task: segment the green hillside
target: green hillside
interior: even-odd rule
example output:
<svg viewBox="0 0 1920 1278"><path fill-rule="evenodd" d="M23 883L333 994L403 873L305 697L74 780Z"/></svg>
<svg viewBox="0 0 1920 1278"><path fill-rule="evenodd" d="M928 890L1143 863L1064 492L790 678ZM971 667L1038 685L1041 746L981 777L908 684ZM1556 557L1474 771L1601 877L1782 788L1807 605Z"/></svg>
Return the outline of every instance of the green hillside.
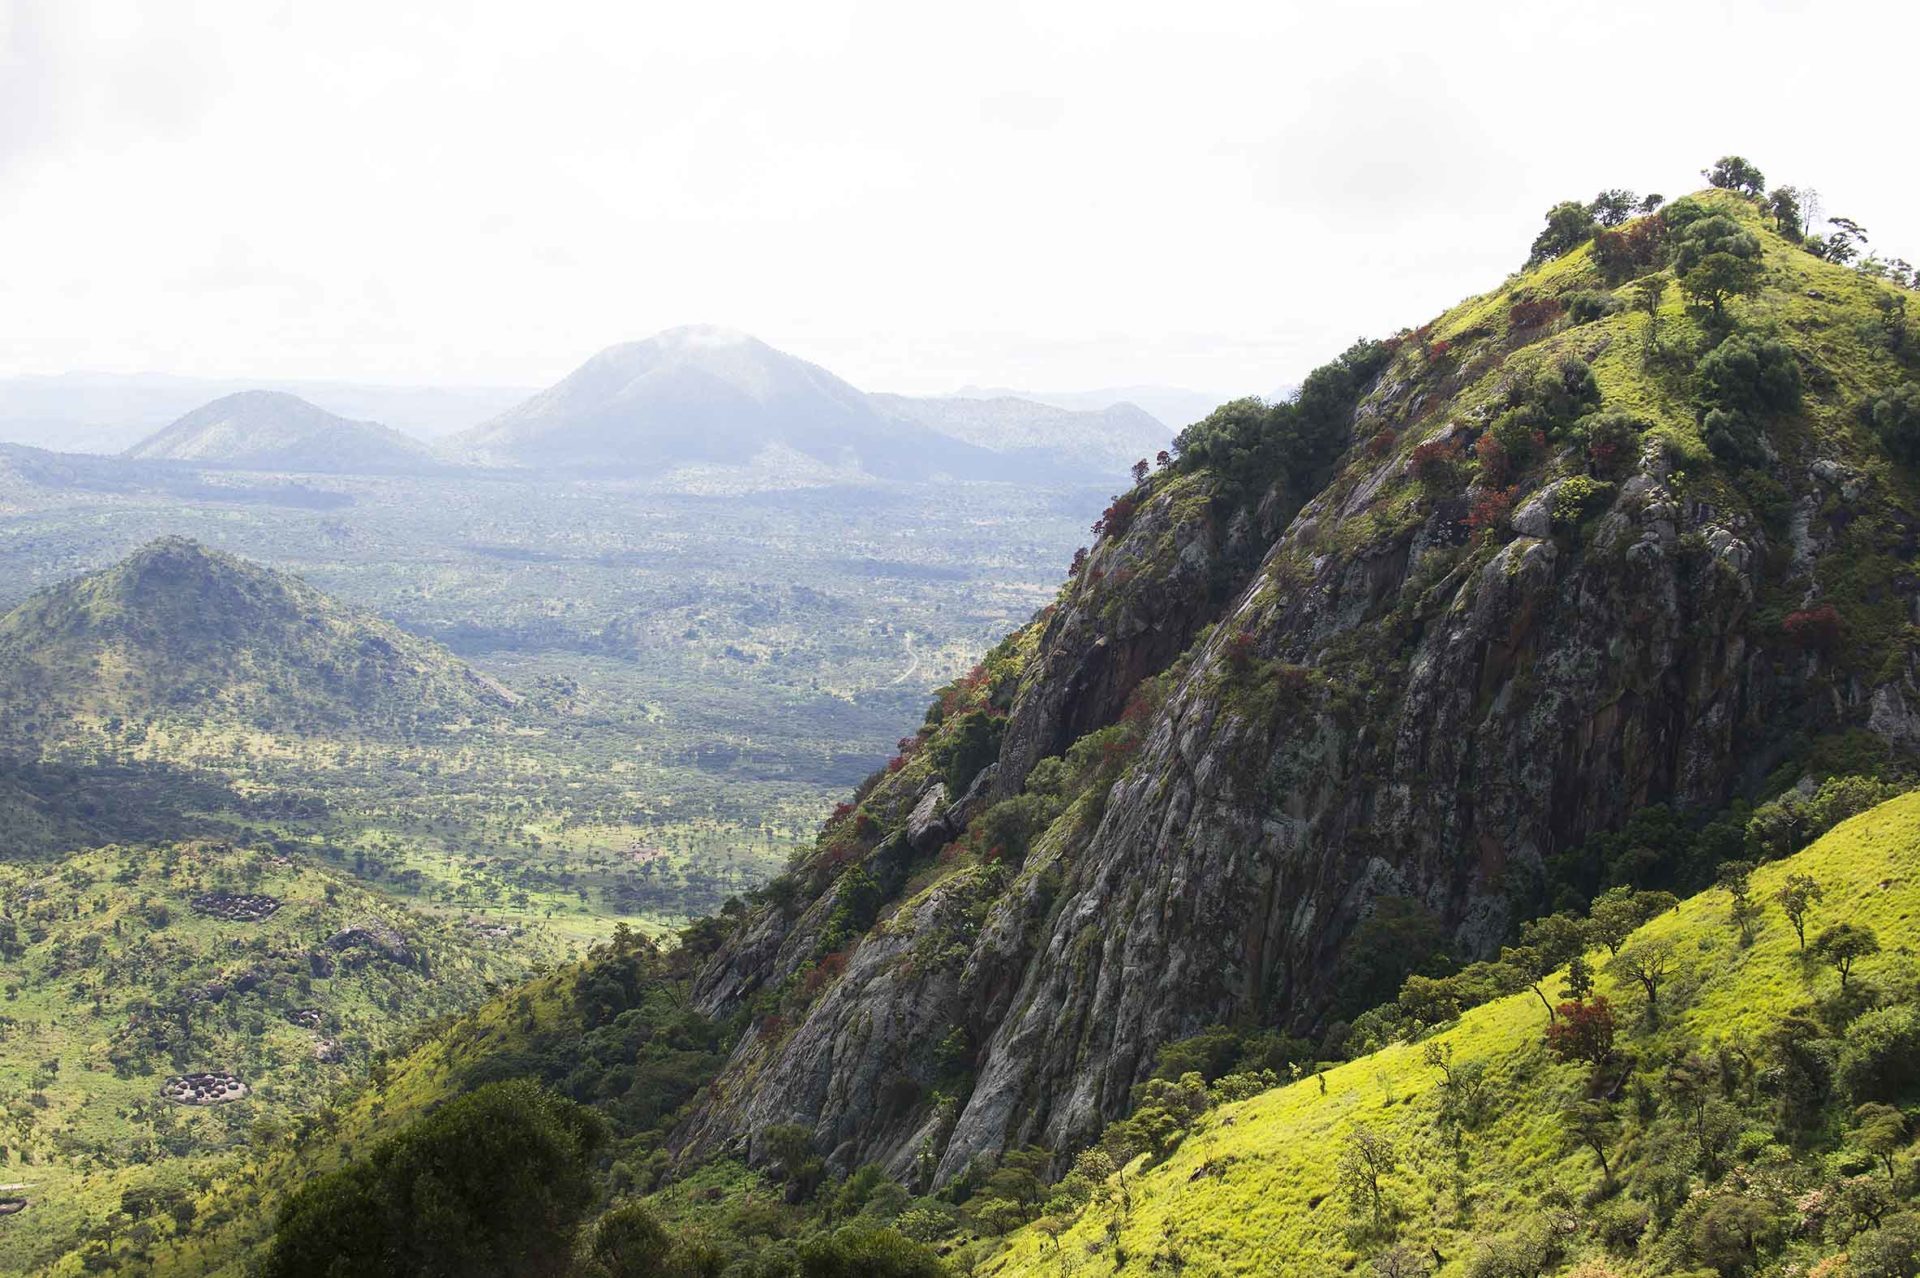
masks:
<svg viewBox="0 0 1920 1278"><path fill-rule="evenodd" d="M0 619L0 718L7 744L53 744L98 737L118 743L173 724L199 732L222 726L315 735L347 729L397 735L506 712L515 698L433 644L413 638L378 618L351 611L303 583L180 538L164 538L118 564L42 592Z"/></svg>
<svg viewBox="0 0 1920 1278"><path fill-rule="evenodd" d="M0 864L0 1181L26 1185L27 1211L0 1222L0 1273L28 1273L88 1235L137 1225L113 1214L151 1190L187 1202L250 1151L271 1143L425 1022L471 1007L499 984L520 979L548 940L479 915L433 915L406 909L349 879L262 849L183 843L103 848L70 856L57 867ZM205 1108L169 1103L160 1093L167 1078L207 1071L232 1072L250 1089L244 1100Z"/></svg>
<svg viewBox="0 0 1920 1278"><path fill-rule="evenodd" d="M1900 1129L1891 1183L1852 1116L1853 1101L1920 1102L1920 964L1920 793L1893 800L1845 823L1803 853L1755 871L1750 892L1763 911L1750 945L1730 920L1731 894L1717 889L1692 898L1631 934L1622 955L1665 954L1669 967L1650 1017L1644 992L1598 949L1587 954L1619 1022L1614 1056L1600 1066L1557 1061L1544 1044L1545 1008L1530 990L1481 1006L1440 1031L1204 1114L1169 1157L1103 1189L1105 1203L1018 1233L992 1274L1345 1274L1374 1262L1383 1273L1527 1274L1587 1261L1585 1273L1664 1274L1695 1268L1792 1274L1845 1249L1850 1231L1899 1212L1920 1181ZM1873 929L1883 952L1859 961L1844 997L1834 968L1802 952L1774 894L1794 875L1811 875L1825 893L1809 919L1808 939L1838 923ZM1381 1177L1385 1225L1374 1227L1371 1204L1343 1191L1341 1169L1363 1131L1392 1149L1392 1169ZM1838 1075L1808 1122L1785 1119L1800 1056ZM1435 1050L1460 1079L1482 1071L1483 1117L1463 1125L1452 1119L1459 1094L1431 1062ZM1586 1100L1596 1101L1611 1181L1567 1117ZM1874 1044L1886 1044L1881 1076L1870 1067Z"/></svg>

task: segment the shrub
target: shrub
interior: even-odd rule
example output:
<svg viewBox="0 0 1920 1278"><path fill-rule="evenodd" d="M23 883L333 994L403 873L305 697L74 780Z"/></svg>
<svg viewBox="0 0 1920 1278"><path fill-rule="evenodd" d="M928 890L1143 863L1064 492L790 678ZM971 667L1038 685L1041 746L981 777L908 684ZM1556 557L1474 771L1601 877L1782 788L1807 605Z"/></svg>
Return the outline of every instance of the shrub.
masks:
<svg viewBox="0 0 1920 1278"><path fill-rule="evenodd" d="M1868 422L1883 445L1898 460L1909 465L1920 463L1920 382L1910 382L1902 384L1872 402L1867 409Z"/></svg>
<svg viewBox="0 0 1920 1278"><path fill-rule="evenodd" d="M1542 370L1534 379L1526 393L1526 402L1539 416L1538 426L1550 434L1570 426L1581 416L1601 404L1601 392L1590 366L1576 355L1562 355L1551 368Z"/></svg>
<svg viewBox="0 0 1920 1278"><path fill-rule="evenodd" d="M595 1226L589 1244L589 1255L610 1278L648 1278L665 1270L672 1247L672 1238L643 1204L629 1203L608 1213Z"/></svg>
<svg viewBox="0 0 1920 1278"><path fill-rule="evenodd" d="M1516 302L1509 310L1509 324L1512 329L1519 330L1535 328L1551 322L1563 312L1564 307L1559 299L1551 297L1538 298L1526 298Z"/></svg>
<svg viewBox="0 0 1920 1278"><path fill-rule="evenodd" d="M1778 1233L1778 1223L1762 1203L1742 1194L1723 1192L1688 1204L1692 1218L1684 1232L1685 1247L1691 1258L1713 1268L1723 1275L1742 1275L1754 1264L1763 1246L1771 1247Z"/></svg>
<svg viewBox="0 0 1920 1278"><path fill-rule="evenodd" d="M1091 532L1096 536L1106 535L1116 538L1124 535L1138 506L1138 499L1131 494L1116 496L1091 527Z"/></svg>
<svg viewBox="0 0 1920 1278"><path fill-rule="evenodd" d="M1756 809L1745 824L1745 845L1750 854L1762 859L1779 859L1797 852L1842 821L1903 792L1903 786L1868 776L1848 775L1828 778L1812 796L1794 790Z"/></svg>
<svg viewBox="0 0 1920 1278"><path fill-rule="evenodd" d="M1588 415L1579 422L1578 430L1585 440L1588 456L1594 467L1604 473L1618 473L1637 458L1644 425L1628 414L1616 411L1603 411Z"/></svg>
<svg viewBox="0 0 1920 1278"><path fill-rule="evenodd" d="M994 710L973 710L961 715L946 725L933 746L930 757L947 785L950 794L957 799L980 771L997 758L1007 721L1004 714Z"/></svg>
<svg viewBox="0 0 1920 1278"><path fill-rule="evenodd" d="M1392 351L1384 342L1360 341L1330 363L1310 372L1290 401L1269 405L1253 397L1232 401L1181 432L1176 441L1177 464L1186 471L1204 467L1230 483L1260 488L1279 478L1297 495L1310 491L1350 442L1354 407L1389 359Z"/></svg>
<svg viewBox="0 0 1920 1278"><path fill-rule="evenodd" d="M1910 1212L1902 1212L1888 1217L1877 1227L1858 1234L1848 1243L1847 1272L1852 1278L1913 1278L1920 1273L1920 1215Z"/></svg>
<svg viewBox="0 0 1920 1278"><path fill-rule="evenodd" d="M1722 314L1726 298L1756 290L1761 276L1761 250L1758 238L1726 215L1704 213L1688 222L1673 239L1672 264L1682 286L1698 305L1710 307L1716 317Z"/></svg>
<svg viewBox="0 0 1920 1278"><path fill-rule="evenodd" d="M1897 1005L1864 1012L1845 1030L1838 1068L1838 1081L1856 1103L1871 1101L1896 1102L1920 1080L1920 1015L1912 1005Z"/></svg>
<svg viewBox="0 0 1920 1278"><path fill-rule="evenodd" d="M1699 266L1705 259L1716 254L1722 254L1745 260L1758 259L1762 252L1757 238L1733 219L1724 215L1710 213L1689 223L1674 239L1672 247L1672 265L1676 273L1683 275Z"/></svg>
<svg viewBox="0 0 1920 1278"><path fill-rule="evenodd" d="M800 1278L948 1278L948 1270L934 1250L893 1230L855 1223L828 1235L820 1235L803 1243L800 1250Z"/></svg>
<svg viewBox="0 0 1920 1278"><path fill-rule="evenodd" d="M1624 305L1612 293L1592 290L1584 290L1571 294L1566 300L1566 311L1573 323L1577 325L1589 323L1622 310Z"/></svg>
<svg viewBox="0 0 1920 1278"><path fill-rule="evenodd" d="M1665 258L1667 222L1663 216L1644 217L1620 230L1601 229L1594 237L1594 258L1609 282L1621 282L1638 277L1658 268Z"/></svg>
<svg viewBox="0 0 1920 1278"><path fill-rule="evenodd" d="M1608 1251L1623 1255L1633 1251L1648 1228L1652 1213L1646 1204L1629 1198L1620 1198L1600 1205L1594 1212L1594 1229L1597 1238Z"/></svg>
<svg viewBox="0 0 1920 1278"><path fill-rule="evenodd" d="M1498 437L1488 433L1482 435L1475 443L1474 456L1479 466L1479 478L1481 483L1494 488L1505 488L1512 478L1513 465L1511 453Z"/></svg>
<svg viewBox="0 0 1920 1278"><path fill-rule="evenodd" d="M1823 603L1813 608L1796 611L1787 615L1782 623L1782 628L1789 642L1803 650L1829 654L1838 647L1844 632L1838 612L1831 603Z"/></svg>
<svg viewBox="0 0 1920 1278"><path fill-rule="evenodd" d="M1506 527L1512 511L1514 496L1513 489L1488 489L1476 496L1471 503L1464 521L1475 537L1492 537Z"/></svg>
<svg viewBox="0 0 1920 1278"><path fill-rule="evenodd" d="M1564 528L1576 528L1604 506L1611 497L1613 485L1584 476L1573 476L1561 482L1555 490L1553 502L1552 519L1555 525Z"/></svg>
<svg viewBox="0 0 1920 1278"><path fill-rule="evenodd" d="M1793 349L1779 340L1738 333L1701 358L1695 372L1702 400L1714 407L1753 414L1782 413L1798 407L1801 395L1801 374Z"/></svg>
<svg viewBox="0 0 1920 1278"><path fill-rule="evenodd" d="M1456 490L1461 482L1460 465L1464 448L1456 435L1444 439L1427 441L1413 448L1410 460L1410 471L1417 482L1429 492L1450 493Z"/></svg>

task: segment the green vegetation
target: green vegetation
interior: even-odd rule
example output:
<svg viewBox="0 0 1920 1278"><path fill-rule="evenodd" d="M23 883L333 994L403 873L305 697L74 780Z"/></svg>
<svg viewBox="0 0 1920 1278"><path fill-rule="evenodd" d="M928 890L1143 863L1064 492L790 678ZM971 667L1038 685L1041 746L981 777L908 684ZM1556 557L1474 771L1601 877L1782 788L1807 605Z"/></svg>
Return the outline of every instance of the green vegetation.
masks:
<svg viewBox="0 0 1920 1278"><path fill-rule="evenodd" d="M594 1197L588 1161L604 1134L587 1110L528 1083L492 1084L459 1098L383 1141L365 1159L306 1184L282 1205L266 1270L267 1278L318 1278L335 1275L466 1275L535 1276L566 1273L572 1259L575 1225ZM597 1252L617 1260L634 1247L630 1236L616 1243L604 1226L596 1236Z"/></svg>
<svg viewBox="0 0 1920 1278"><path fill-rule="evenodd" d="M244 1157L273 1145L410 1034L478 1002L493 988L521 979L551 942L495 919L405 910L348 877L265 849L188 843L105 848L69 856L56 867L0 864L0 1180L30 1182L30 1230L0 1229L0 1270L22 1272L85 1240L135 1246L164 1234L151 1203L162 1200L187 1227L209 1223L192 1209L198 1195ZM205 1070L232 1071L249 1087L245 1100L207 1108L171 1104L160 1095L165 1078ZM220 895L270 898L277 907L259 921L208 913Z"/></svg>
<svg viewBox="0 0 1920 1278"><path fill-rule="evenodd" d="M1726 924L1728 894L1718 888L1661 913L1623 938L1620 953L1665 965L1654 996L1639 979L1608 973L1549 1020L1532 992L1502 996L1420 1037L1243 1101L1215 1105L1193 1120L1163 1160L1148 1156L1109 1183L1112 1193L1057 1220L1019 1231L988 1273L1055 1274L1069 1255L1074 1273L1155 1273L1176 1262L1194 1273L1335 1273L1370 1264L1379 1272L1475 1275L1509 1273L1912 1273L1920 1234L1911 1203L1920 1186L1907 1111L1920 1098L1912 1048L1920 1044L1920 975L1905 949L1920 939L1920 796L1902 797L1851 819L1805 852L1752 872L1753 897L1768 902L1794 879L1824 888L1815 916L1855 958L1852 980L1800 950L1788 918L1766 905L1750 943ZM1861 1254L1903 1256L1907 1268L1859 1269ZM1845 1251L1857 1257L1854 1270L1808 1268ZM1580 1017L1578 1046L1546 1032ZM1612 1009L1606 1030L1593 1025L1601 1009Z"/></svg>

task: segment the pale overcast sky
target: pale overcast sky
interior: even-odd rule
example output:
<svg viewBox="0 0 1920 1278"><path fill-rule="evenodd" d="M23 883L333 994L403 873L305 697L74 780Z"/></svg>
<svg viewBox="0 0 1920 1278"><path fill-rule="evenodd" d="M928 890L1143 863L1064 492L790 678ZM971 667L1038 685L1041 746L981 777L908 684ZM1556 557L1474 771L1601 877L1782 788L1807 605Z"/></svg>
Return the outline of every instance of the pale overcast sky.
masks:
<svg viewBox="0 0 1920 1278"><path fill-rule="evenodd" d="M1818 186L1829 211L1863 221L1882 251L1920 260L1919 183L1904 156L1920 5L1776 2L1256 3L722 3L404 0L0 0L0 374L83 369L457 383L544 384L600 347L689 321L733 325L873 389L938 392L970 381L1049 389L1155 382L1242 393L1286 384L1360 334L1382 335L1496 283L1521 260L1548 204L1614 184L1678 195L1723 151L1746 153L1775 181Z"/></svg>

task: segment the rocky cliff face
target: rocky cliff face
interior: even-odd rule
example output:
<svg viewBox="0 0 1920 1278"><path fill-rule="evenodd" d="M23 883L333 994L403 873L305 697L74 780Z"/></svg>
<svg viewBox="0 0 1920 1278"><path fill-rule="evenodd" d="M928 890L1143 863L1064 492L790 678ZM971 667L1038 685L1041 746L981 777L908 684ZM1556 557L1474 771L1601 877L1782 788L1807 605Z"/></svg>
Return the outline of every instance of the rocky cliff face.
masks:
<svg viewBox="0 0 1920 1278"><path fill-rule="evenodd" d="M1489 954L1543 898L1547 863L1655 802L1702 814L1747 794L1818 739L1856 729L1899 751L1920 743L1912 483L1855 424L1859 403L1912 373L1899 345L1829 323L1789 336L1806 396L1767 419L1759 465L1706 450L1696 363L1729 336L1671 305L1658 331L1627 311L1541 325L1520 306L1608 285L1582 252L1392 342L1391 360L1342 414L1343 462L1303 507L1287 494L1300 485L1185 464L1144 483L1052 609L945 700L912 750L822 840L821 851L738 928L698 985L705 1010L756 1014L713 1098L682 1135L698 1151L745 1144L774 1123L803 1122L835 1165L875 1162L933 1184L1012 1144L1072 1148L1121 1112L1161 1045L1220 1022L1324 1029L1344 946L1383 900L1414 902L1443 927L1458 955ZM1743 322L1764 326L1800 307L1811 273L1827 293L1878 287L1800 255L1759 228L1770 275ZM968 779L940 773L961 728L998 733L997 762Z"/></svg>

